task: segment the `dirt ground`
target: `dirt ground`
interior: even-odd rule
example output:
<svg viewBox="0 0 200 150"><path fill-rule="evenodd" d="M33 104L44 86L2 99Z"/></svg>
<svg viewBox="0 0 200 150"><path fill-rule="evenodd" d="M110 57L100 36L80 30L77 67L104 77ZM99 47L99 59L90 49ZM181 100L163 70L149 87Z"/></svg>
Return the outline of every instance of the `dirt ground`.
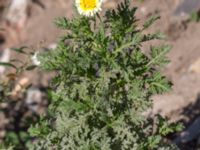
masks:
<svg viewBox="0 0 200 150"><path fill-rule="evenodd" d="M160 15L161 19L156 22L147 32L161 31L165 33L168 39L164 43L172 45L172 50L168 55L171 61L171 62L167 67L162 70L173 83L173 87L172 91L164 95L158 95L154 97L154 108L152 113L159 113L168 116L173 121L184 121L188 127L199 115L200 111L200 63L193 67L200 58L200 23L186 20L187 18L174 15L174 12L179 3L179 0L148 0L141 2L133 0L132 5L134 6L138 6L137 15L141 22L145 21L148 16L156 13ZM30 16L24 29L23 41L12 44L12 41L8 39L8 44L3 46L4 48L8 46L17 47L24 45L35 49L55 43L56 41L63 31L57 29L53 23L53 20L58 17L64 17L72 18L75 13L72 0L43 0L45 8L41 8L36 5L31 5L30 10ZM104 10L114 8L119 1L110 0L105 2L103 8ZM143 48L148 50L149 43ZM157 40L152 42L151 44L158 44ZM27 75L31 78L35 75L29 74ZM32 82L38 82L39 77Z"/></svg>
<svg viewBox="0 0 200 150"><path fill-rule="evenodd" d="M191 22L187 22L186 18L182 18L179 16L175 16L173 13L176 8L178 4L177 0L150 0L142 2L137 2L133 1L132 4L134 6L139 6L137 12L137 17L143 21L152 14L158 13L161 17L151 28L148 32L161 31L165 33L167 37L167 41L165 43L172 45L172 49L169 55L171 62L163 71L172 82L174 84L172 92L165 95L155 97L155 111L160 111L165 114L169 115L172 120L188 119L189 116L183 115L182 109L196 102L198 98L200 91L200 75L198 71L200 67L195 71L190 71L190 67L200 58L200 23ZM42 9L37 6L32 6L31 15L28 21L27 27L25 28L26 34L25 40L21 43L19 43L20 46L27 45L35 48L49 45L55 42L62 33L62 31L57 29L53 23L54 19L58 17L64 17L72 18L75 13L72 0L68 0L68 2L51 0L46 0L44 3L46 7ZM104 3L104 9L114 8L118 2L118 1L111 0ZM148 45L143 48L148 50ZM151 43L156 43L156 40Z"/></svg>
<svg viewBox="0 0 200 150"><path fill-rule="evenodd" d="M190 110L192 112L187 112L186 116L185 111L189 109L189 106L193 105L197 106L199 98L200 90L200 72L199 74L200 67L200 63L196 62L200 60L200 42L199 38L200 34L200 23L190 22L192 21L187 21L187 18L183 18L179 16L175 16L173 13L176 8L176 1L170 0L166 1L162 0L150 0L150 1L143 3L139 10L146 8L147 12L151 14L156 11L161 15L161 19L152 27L152 31L159 30L163 32L167 35L167 39L166 43L172 45L172 49L168 56L169 56L171 62L163 71L172 82L173 84L173 90L169 93L159 96L155 96L155 103L154 110L156 113L159 112L168 116L175 121L179 120L183 120L186 122L190 122L193 118L198 116L198 107L194 111L191 107ZM196 113L195 117L192 111ZM159 5L154 6L155 3Z"/></svg>

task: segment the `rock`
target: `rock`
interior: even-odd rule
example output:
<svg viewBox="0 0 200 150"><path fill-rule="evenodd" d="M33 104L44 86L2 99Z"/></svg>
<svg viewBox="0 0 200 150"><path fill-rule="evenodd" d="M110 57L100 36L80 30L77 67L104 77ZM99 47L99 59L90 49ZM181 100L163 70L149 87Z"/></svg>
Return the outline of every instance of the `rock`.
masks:
<svg viewBox="0 0 200 150"><path fill-rule="evenodd" d="M189 15L193 12L198 11L200 10L200 1L198 0L183 0L182 4L181 2L180 4L175 11L174 14L180 16L184 16Z"/></svg>
<svg viewBox="0 0 200 150"><path fill-rule="evenodd" d="M10 4L11 5L7 6L7 10L5 13L5 17L4 15L5 21L5 29L8 33L10 38L11 38L12 42L13 43L17 44L20 43L26 39L26 34L24 28L26 27L28 18L28 7L31 1L32 0L10 0Z"/></svg>
<svg viewBox="0 0 200 150"><path fill-rule="evenodd" d="M31 58L33 64L37 66L38 66L42 63L38 60L38 53L40 52L35 52L33 56Z"/></svg>
<svg viewBox="0 0 200 150"><path fill-rule="evenodd" d="M191 72L195 73L200 74L200 58L198 58L195 62L190 65L189 70Z"/></svg>
<svg viewBox="0 0 200 150"><path fill-rule="evenodd" d="M6 133L5 132L6 125L10 122L9 121L3 113L1 111L0 116L0 121L1 119L0 124L0 144L2 140L4 138Z"/></svg>
<svg viewBox="0 0 200 150"><path fill-rule="evenodd" d="M14 26L16 26L18 28L23 28L27 18L28 13L27 15L28 0L12 0L11 3L10 7L9 7L7 12L6 15L6 19L9 25Z"/></svg>
<svg viewBox="0 0 200 150"><path fill-rule="evenodd" d="M44 113L46 104L47 104L47 102L45 98L44 94L40 89L36 88L30 88L29 90L28 88L27 95L25 101L25 102L29 109L36 113L40 114Z"/></svg>
<svg viewBox="0 0 200 150"><path fill-rule="evenodd" d="M29 78L25 78L27 77L23 78L20 80L19 81L16 85L13 91L12 92L12 97L16 97L20 94L24 92L22 91L27 88L29 86L30 82Z"/></svg>
<svg viewBox="0 0 200 150"><path fill-rule="evenodd" d="M146 15L147 13L147 7L143 6L139 9L142 14Z"/></svg>
<svg viewBox="0 0 200 150"><path fill-rule="evenodd" d="M6 49L1 52L0 53L0 62L8 63L10 60L10 49L8 48ZM0 75L4 73L6 69L6 67L5 66L1 66L0 64Z"/></svg>
<svg viewBox="0 0 200 150"><path fill-rule="evenodd" d="M187 143L199 137L200 133L200 117L198 117L190 126L177 137L174 141L176 144Z"/></svg>
<svg viewBox="0 0 200 150"><path fill-rule="evenodd" d="M57 44L55 43L50 44L47 48L50 49L56 49L57 48Z"/></svg>

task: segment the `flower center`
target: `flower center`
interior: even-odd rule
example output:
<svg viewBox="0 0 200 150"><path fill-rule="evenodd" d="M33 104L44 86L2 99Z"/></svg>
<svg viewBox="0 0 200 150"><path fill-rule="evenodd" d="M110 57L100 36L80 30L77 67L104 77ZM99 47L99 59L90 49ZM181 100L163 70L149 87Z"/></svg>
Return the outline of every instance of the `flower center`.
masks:
<svg viewBox="0 0 200 150"><path fill-rule="evenodd" d="M97 0L80 0L80 7L84 10L86 11L90 10L94 10L97 6Z"/></svg>

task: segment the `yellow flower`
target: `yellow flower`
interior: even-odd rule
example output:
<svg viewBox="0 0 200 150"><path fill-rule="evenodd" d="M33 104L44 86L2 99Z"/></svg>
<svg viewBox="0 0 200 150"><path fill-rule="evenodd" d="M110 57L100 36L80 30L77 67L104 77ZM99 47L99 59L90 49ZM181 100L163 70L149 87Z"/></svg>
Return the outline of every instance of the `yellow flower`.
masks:
<svg viewBox="0 0 200 150"><path fill-rule="evenodd" d="M92 16L98 12L99 11L101 11L101 8L102 0L76 0L76 6L78 10L78 12L82 15L88 16Z"/></svg>

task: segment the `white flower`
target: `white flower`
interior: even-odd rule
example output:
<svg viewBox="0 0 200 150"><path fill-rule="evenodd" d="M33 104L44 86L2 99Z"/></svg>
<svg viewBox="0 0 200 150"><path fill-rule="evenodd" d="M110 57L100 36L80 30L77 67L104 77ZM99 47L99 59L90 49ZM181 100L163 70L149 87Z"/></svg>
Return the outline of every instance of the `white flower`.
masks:
<svg viewBox="0 0 200 150"><path fill-rule="evenodd" d="M38 53L39 52L35 52L33 56L32 55L31 59L34 65L39 66L41 63L38 59L37 57Z"/></svg>
<svg viewBox="0 0 200 150"><path fill-rule="evenodd" d="M76 0L76 6L78 11L81 15L88 16L92 16L98 12L101 11L102 0Z"/></svg>

